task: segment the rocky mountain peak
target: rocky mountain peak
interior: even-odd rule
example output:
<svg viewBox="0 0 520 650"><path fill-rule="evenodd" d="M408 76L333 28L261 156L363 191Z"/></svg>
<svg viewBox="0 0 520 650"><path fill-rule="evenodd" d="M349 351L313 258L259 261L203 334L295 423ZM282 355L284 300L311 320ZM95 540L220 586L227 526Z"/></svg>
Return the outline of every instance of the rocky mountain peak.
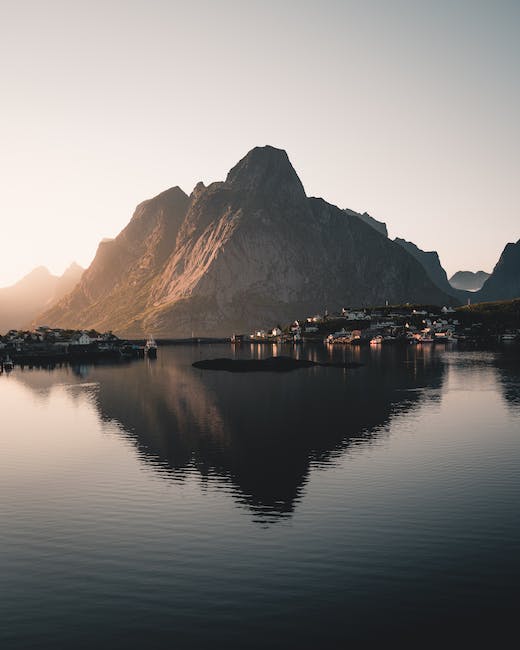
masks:
<svg viewBox="0 0 520 650"><path fill-rule="evenodd" d="M189 197L179 186L174 186L162 192L151 199L141 204L148 206L153 209L160 207L167 209L174 209L181 206L184 208L188 201Z"/></svg>
<svg viewBox="0 0 520 650"><path fill-rule="evenodd" d="M115 240L125 240L129 242L143 242L156 228L165 228L175 235L185 215L190 200L186 193L179 187L175 186L164 191L152 198L138 205L130 222Z"/></svg>
<svg viewBox="0 0 520 650"><path fill-rule="evenodd" d="M29 278L46 277L50 276L51 274L49 270L44 266L42 265L35 268L26 275L23 279Z"/></svg>
<svg viewBox="0 0 520 650"><path fill-rule="evenodd" d="M201 181L199 181L195 186L190 196L191 199L195 199L199 197L200 195L206 188L205 184Z"/></svg>
<svg viewBox="0 0 520 650"><path fill-rule="evenodd" d="M457 271L454 275L450 277L449 282L453 288L466 291L476 291L480 290L490 274L481 270L476 272L468 271Z"/></svg>
<svg viewBox="0 0 520 650"><path fill-rule="evenodd" d="M304 188L285 151L271 146L254 148L229 171L225 185L234 190L267 197L278 203L300 201L306 199Z"/></svg>
<svg viewBox="0 0 520 650"><path fill-rule="evenodd" d="M26 287L34 287L42 284L46 284L55 278L45 266L40 266L35 268L26 275L13 286L24 289Z"/></svg>
<svg viewBox="0 0 520 650"><path fill-rule="evenodd" d="M62 277L66 275L81 273L85 270L78 264L74 260L65 270Z"/></svg>

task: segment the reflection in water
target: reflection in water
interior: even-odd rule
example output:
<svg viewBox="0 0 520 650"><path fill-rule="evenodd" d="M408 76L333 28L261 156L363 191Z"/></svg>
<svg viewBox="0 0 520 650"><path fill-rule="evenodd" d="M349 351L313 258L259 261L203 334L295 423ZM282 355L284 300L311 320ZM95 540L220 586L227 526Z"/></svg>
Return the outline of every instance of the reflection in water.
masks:
<svg viewBox="0 0 520 650"><path fill-rule="evenodd" d="M221 356L230 355L229 346L211 348L163 348L157 362L132 363L124 368L107 366L84 368L74 374L97 384L96 405L103 420L119 422L138 448L142 459L182 482L188 470L196 469L205 480L221 478L235 485L237 497L254 511L256 517L265 521L275 516L292 512L306 482L312 464L328 463L353 445L368 444L388 423L392 415L415 408L425 396L421 388L438 389L442 386L444 366L438 357L433 358L415 349L388 349L365 353L366 365L359 369L316 368L284 374L232 374L197 370L192 367L193 355ZM330 359L331 348L297 346L296 352L315 361ZM270 346L237 347L233 352L236 356L268 356L274 353ZM360 348L334 348L335 360L362 360ZM274 351L279 354L291 353L293 347ZM440 393L430 390L427 399L435 399ZM39 373L25 373L27 382Z"/></svg>
<svg viewBox="0 0 520 650"><path fill-rule="evenodd" d="M498 376L504 398L511 408L520 411L520 383L519 379L520 359L520 350L517 346L511 347L504 356L499 357L496 364Z"/></svg>
<svg viewBox="0 0 520 650"><path fill-rule="evenodd" d="M201 358L273 354L271 346L163 348L155 364L146 360L119 366L63 367L51 372L17 370L0 378L0 396L3 412L0 464L0 647L24 650L31 648L197 648L258 649L376 647L410 641L420 648L436 634L444 647L448 629L451 645L480 647L484 636L491 647L506 647L507 633L516 633L520 516L520 446L519 369L510 358L490 353L414 349L298 348L300 356L366 362L358 371L320 367L283 374L232 374L195 370L190 363Z"/></svg>
<svg viewBox="0 0 520 650"><path fill-rule="evenodd" d="M163 364L149 369L144 382L136 365L123 374L106 373L100 384L98 406L104 418L118 420L133 436L144 458L157 461L175 473L193 464L205 479L213 475L229 478L239 489L242 497L259 515L291 512L304 484L312 461L326 462L334 455L363 438L370 439L370 432L383 426L396 408L410 408L422 397L420 392L409 393L402 389L440 386L443 366L439 363L425 365L422 361L404 362L385 374L383 367L346 373L337 369L319 369L283 375L259 374L235 375L194 370L189 364L172 365L165 354ZM317 349L311 349L317 361Z"/></svg>

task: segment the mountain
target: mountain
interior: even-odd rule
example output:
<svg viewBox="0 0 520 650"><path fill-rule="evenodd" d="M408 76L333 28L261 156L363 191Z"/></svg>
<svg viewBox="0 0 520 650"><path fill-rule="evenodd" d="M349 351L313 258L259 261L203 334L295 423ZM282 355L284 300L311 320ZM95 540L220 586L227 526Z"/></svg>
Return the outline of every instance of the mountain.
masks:
<svg viewBox="0 0 520 650"><path fill-rule="evenodd" d="M410 253L414 258L418 260L425 270L428 276L436 286L449 295L453 295L456 293L449 282L445 271L441 264L439 256L436 251L425 251L419 248L413 243L400 238L395 238L394 241Z"/></svg>
<svg viewBox="0 0 520 650"><path fill-rule="evenodd" d="M449 279L449 283L453 288L466 291L477 291L481 289L484 283L491 274L481 271L474 272L468 271L458 271Z"/></svg>
<svg viewBox="0 0 520 650"><path fill-rule="evenodd" d="M520 239L515 243L508 243L505 247L491 275L485 282L480 291L475 293L474 302L506 300L520 297Z"/></svg>
<svg viewBox="0 0 520 650"><path fill-rule="evenodd" d="M383 236L388 237L388 232L387 228L386 223L377 220L370 215L366 212L362 213L358 213L348 209L343 210L348 214L352 216L356 216L382 234Z"/></svg>
<svg viewBox="0 0 520 650"><path fill-rule="evenodd" d="M6 288L0 288L0 333L4 333L10 329L19 329L28 325L42 310L47 309L62 298L73 289L80 279L83 269L74 262L64 273L61 277L54 276L44 267L36 268L14 285Z"/></svg>
<svg viewBox="0 0 520 650"><path fill-rule="evenodd" d="M431 281L440 289L447 294L461 300L465 298L449 282L445 271L441 264L437 251L425 251L421 249L414 243L400 238L395 238L393 241L403 248L419 262L425 270ZM366 212L362 214L349 210L345 210L346 213L357 217L366 223L386 237L388 237L388 233L386 224L373 218Z"/></svg>
<svg viewBox="0 0 520 650"><path fill-rule="evenodd" d="M175 187L138 206L129 224L114 240L101 243L94 260L72 293L37 319L53 326L111 329L127 336L141 336L149 332L157 336L221 336L279 322L285 322L325 308L413 301L448 304L451 298L433 284L420 264L402 248L356 217L320 199L308 197L285 151L266 146L253 149L228 173L226 180L205 186L199 182L189 197L180 188Z"/></svg>

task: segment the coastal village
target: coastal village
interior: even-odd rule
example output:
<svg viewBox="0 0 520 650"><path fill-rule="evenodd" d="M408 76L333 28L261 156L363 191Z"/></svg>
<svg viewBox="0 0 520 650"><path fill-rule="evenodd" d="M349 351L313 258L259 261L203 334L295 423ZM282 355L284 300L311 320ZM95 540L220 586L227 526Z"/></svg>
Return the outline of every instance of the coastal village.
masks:
<svg viewBox="0 0 520 650"><path fill-rule="evenodd" d="M487 344L497 342L520 341L520 301L511 301L512 309L502 309L502 303L497 303L498 308L493 310L493 304L489 302L489 308L481 311L467 308L440 307L424 305L411 305L358 309L343 308L338 312L330 313L326 310L321 314L311 315L283 327L279 324L267 329L258 329L248 335L233 335L232 341L237 342L245 340L260 342L266 341L287 342L316 341L328 344L373 345L396 343L416 344L451 343Z"/></svg>
<svg viewBox="0 0 520 650"><path fill-rule="evenodd" d="M337 312L311 315L288 324L256 329L248 335L234 334L229 338L201 338L165 340L161 343L182 343L229 342L233 344L246 343L271 343L343 345L364 345L375 346L393 344L422 345L439 344L457 344L469 346L520 342L520 299L503 303L486 303L480 306L452 308L421 305L387 306L378 308L353 309L343 308ZM10 370L15 365L45 365L78 361L124 360L148 357L155 358L158 346L152 337L145 341L125 340L110 332L100 333L94 330L72 330L40 326L33 330L10 330L0 338L0 370Z"/></svg>
<svg viewBox="0 0 520 650"><path fill-rule="evenodd" d="M73 330L41 326L33 330L10 330L4 335L0 337L0 371L12 369L15 363L21 365L50 365L62 363L79 361L116 360L132 359L148 357L155 358L157 353L157 345L153 338L149 338L146 342L123 340L111 332L99 333L94 330Z"/></svg>

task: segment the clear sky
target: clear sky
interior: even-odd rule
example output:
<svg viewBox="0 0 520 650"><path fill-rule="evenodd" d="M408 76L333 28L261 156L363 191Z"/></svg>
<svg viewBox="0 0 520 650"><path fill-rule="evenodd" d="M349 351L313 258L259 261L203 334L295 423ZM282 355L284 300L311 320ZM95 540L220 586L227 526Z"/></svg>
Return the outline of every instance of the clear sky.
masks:
<svg viewBox="0 0 520 650"><path fill-rule="evenodd" d="M428 250L436 248L449 275L458 269L491 270L506 242L520 239L520 38L520 2L503 0L320 0L220 0L0 0L0 286L8 285L41 263L59 274L73 260L88 266L102 237L114 237L129 220L136 204L176 184L189 193L197 182L219 180L252 146L268 144L286 149L309 195L320 196L339 206L365 212L387 222L391 236L401 236Z"/></svg>

